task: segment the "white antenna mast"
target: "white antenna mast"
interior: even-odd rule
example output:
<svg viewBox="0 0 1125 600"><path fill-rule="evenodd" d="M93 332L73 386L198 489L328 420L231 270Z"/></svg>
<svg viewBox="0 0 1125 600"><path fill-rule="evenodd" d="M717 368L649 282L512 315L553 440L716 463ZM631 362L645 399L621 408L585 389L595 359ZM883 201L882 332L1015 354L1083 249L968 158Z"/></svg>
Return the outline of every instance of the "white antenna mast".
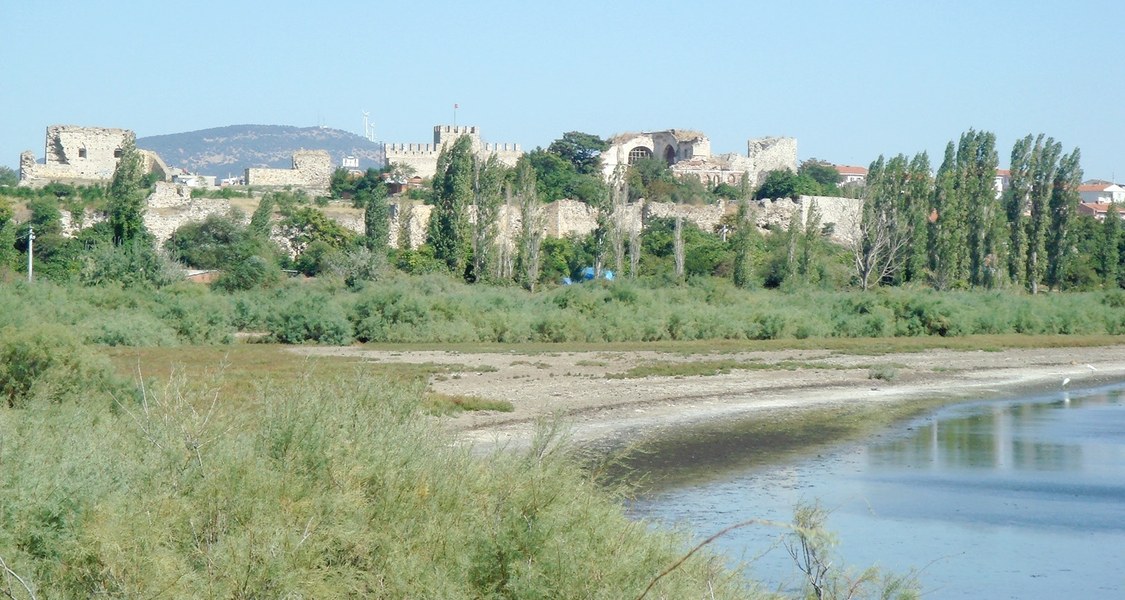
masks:
<svg viewBox="0 0 1125 600"><path fill-rule="evenodd" d="M365 110L362 113L364 125L364 137L370 141L374 142L374 126L370 123L369 118L370 113Z"/></svg>

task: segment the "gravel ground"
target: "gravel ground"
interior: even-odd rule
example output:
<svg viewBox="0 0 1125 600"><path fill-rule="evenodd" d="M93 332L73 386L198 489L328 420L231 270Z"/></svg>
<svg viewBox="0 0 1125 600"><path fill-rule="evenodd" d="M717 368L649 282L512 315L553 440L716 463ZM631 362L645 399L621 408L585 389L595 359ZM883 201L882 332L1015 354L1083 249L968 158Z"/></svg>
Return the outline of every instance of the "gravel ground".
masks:
<svg viewBox="0 0 1125 600"><path fill-rule="evenodd" d="M579 444L618 443L709 420L860 402L891 402L922 398L971 399L1029 389L1055 389L1125 380L1125 347L1009 349L1000 352L935 350L867 356L812 350L765 351L715 354L691 354L639 351L601 351L522 354L517 352L477 353L369 350L361 347L324 347L294 348L296 352L318 355L352 356L379 363L430 363L463 366L461 370L431 379L433 391L511 401L513 412L473 412L442 420L462 441L486 450L500 445L523 446L531 439L540 420L560 417L568 427L570 439ZM644 365L731 360L751 367L713 375L657 376L618 378L632 368Z"/></svg>

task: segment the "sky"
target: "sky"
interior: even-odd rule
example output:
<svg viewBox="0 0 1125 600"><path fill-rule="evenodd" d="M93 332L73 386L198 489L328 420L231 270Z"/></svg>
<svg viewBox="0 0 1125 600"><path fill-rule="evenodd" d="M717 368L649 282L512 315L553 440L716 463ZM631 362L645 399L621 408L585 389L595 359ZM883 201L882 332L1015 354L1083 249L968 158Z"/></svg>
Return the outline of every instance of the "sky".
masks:
<svg viewBox="0 0 1125 600"><path fill-rule="evenodd" d="M457 124L478 126L485 142L520 143L526 151L547 144L569 130L607 136L628 131L697 129L710 137L713 153L746 152L747 139L772 135L797 137L799 158L865 166L879 156L926 151L936 169L946 144L970 128L996 133L1001 166L1005 166L1015 139L1042 132L1061 142L1065 151L1080 147L1085 177L1125 181L1125 2L1008 0L848 1L516 1L203 1L182 3L0 0L0 165L17 168L20 151L32 150L41 160L46 126L56 124L129 128L142 137L238 124L321 125L363 134L362 111L369 112L379 141L428 144L435 124Z"/></svg>

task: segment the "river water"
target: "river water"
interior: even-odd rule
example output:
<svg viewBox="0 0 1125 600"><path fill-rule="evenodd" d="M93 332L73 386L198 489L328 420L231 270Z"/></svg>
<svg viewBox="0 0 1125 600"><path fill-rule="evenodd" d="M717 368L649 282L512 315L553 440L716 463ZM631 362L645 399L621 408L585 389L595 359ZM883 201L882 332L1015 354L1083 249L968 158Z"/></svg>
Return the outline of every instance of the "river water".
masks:
<svg viewBox="0 0 1125 600"><path fill-rule="evenodd" d="M865 441L833 449L818 456L731 473L723 471L712 480L657 492L636 501L630 508L636 516L689 529L701 540L729 525L753 519L788 522L798 502L818 502L830 512L825 527L838 536L838 564L878 567L902 573L916 568L925 598L1125 598L1125 384L1090 390L1051 393L1008 400L961 404L901 425ZM787 552L778 544L784 530L778 526L750 526L730 532L712 545L771 589L796 590L801 581Z"/></svg>

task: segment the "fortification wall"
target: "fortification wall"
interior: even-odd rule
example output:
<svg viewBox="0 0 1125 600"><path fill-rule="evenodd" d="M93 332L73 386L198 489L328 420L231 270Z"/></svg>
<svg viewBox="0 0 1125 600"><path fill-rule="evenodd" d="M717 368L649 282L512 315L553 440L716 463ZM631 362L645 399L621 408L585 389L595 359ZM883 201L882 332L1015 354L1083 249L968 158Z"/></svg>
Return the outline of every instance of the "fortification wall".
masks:
<svg viewBox="0 0 1125 600"><path fill-rule="evenodd" d="M230 201L223 199L191 198L191 188L187 186L168 182L158 182L154 191L146 200L146 210L144 216L145 226L155 238L158 244L163 244L176 229L188 223L201 221L211 214L227 215L231 209Z"/></svg>
<svg viewBox="0 0 1125 600"><path fill-rule="evenodd" d="M413 249L418 247L425 243L428 226L433 207L417 201L403 200L390 204L390 231L389 242L392 247L403 248L402 242L406 242L406 248Z"/></svg>
<svg viewBox="0 0 1125 600"><path fill-rule="evenodd" d="M315 194L327 193L334 168L330 154L325 150L304 150L293 153L293 165L291 169L250 168L246 169L245 176L246 185L250 186L271 188L290 187L303 189Z"/></svg>
<svg viewBox="0 0 1125 600"><path fill-rule="evenodd" d="M789 170L793 172L797 172L797 139L790 137L764 137L748 140L747 147L747 157L751 160L752 173L755 177L755 185L762 180L762 176L772 170Z"/></svg>
<svg viewBox="0 0 1125 600"><path fill-rule="evenodd" d="M562 199L546 205L544 211L547 237L563 238L573 233L580 236L589 234L597 228L597 210L584 203L576 200Z"/></svg>
<svg viewBox="0 0 1125 600"><path fill-rule="evenodd" d="M654 218L674 218L679 217L698 226L703 231L712 232L716 231L724 215L734 209L725 202L721 201L713 205L698 206L677 204L668 202L659 203L653 202L645 202L643 211L645 223Z"/></svg>
<svg viewBox="0 0 1125 600"><path fill-rule="evenodd" d="M760 200L754 206L754 218L759 228L764 229L775 227L783 230L788 228L794 209L799 211L801 223L807 223L810 207L815 203L820 216L821 227L832 224L832 234L829 238L838 243L846 243L854 238L857 231L862 210L862 200L850 198L815 196L801 196L796 199L785 198Z"/></svg>
<svg viewBox="0 0 1125 600"><path fill-rule="evenodd" d="M82 185L107 182L112 179L124 147L128 142L135 141L134 133L126 129L53 125L46 128L44 162L40 165L31 151L26 151L20 155L20 186L39 187L54 182ZM168 180L170 170L161 158L153 152L141 150L142 168L146 173L154 173L162 180Z"/></svg>
<svg viewBox="0 0 1125 600"><path fill-rule="evenodd" d="M416 175L424 178L431 177L436 173L438 158L443 147L453 143L459 138L468 136L471 140L472 151L479 159L486 159L491 155L496 155L501 162L508 166L514 166L523 152L520 144L508 143L487 144L482 142L479 129L475 126L436 125L433 129L433 144L413 144L393 143L384 145L384 153L387 164L401 164L413 168Z"/></svg>

